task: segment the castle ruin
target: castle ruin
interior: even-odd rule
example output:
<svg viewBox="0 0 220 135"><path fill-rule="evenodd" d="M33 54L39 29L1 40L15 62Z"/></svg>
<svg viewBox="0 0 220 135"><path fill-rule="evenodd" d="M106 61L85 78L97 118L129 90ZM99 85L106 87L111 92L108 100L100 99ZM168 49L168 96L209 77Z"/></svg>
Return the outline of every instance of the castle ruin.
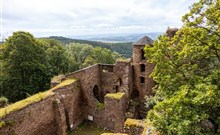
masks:
<svg viewBox="0 0 220 135"><path fill-rule="evenodd" d="M34 95L31 97L15 103L4 108L0 109L0 135L9 135L13 134L20 135L66 135L66 129L73 130L81 123L85 120L89 120L98 126L113 132L124 132L124 125L127 118L142 118L146 115L146 111L144 108L144 96L152 94L152 89L155 84L153 80L149 76L155 66L147 62L144 56L144 47L146 44L153 45L153 40L146 36L145 36L133 44L133 55L131 60L118 60L115 65L97 64L63 76L61 79L51 82L52 88L45 92ZM132 101L137 101L138 105L134 106L130 105Z"/></svg>

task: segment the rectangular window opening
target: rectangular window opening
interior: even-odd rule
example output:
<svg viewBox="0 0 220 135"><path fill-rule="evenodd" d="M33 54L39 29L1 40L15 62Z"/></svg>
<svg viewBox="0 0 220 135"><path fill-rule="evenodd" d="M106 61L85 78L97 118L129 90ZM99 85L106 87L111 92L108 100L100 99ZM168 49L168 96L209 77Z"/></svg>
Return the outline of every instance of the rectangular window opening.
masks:
<svg viewBox="0 0 220 135"><path fill-rule="evenodd" d="M144 77L140 77L140 83L145 83L145 78Z"/></svg>
<svg viewBox="0 0 220 135"><path fill-rule="evenodd" d="M141 72L145 72L145 64L141 64L140 67Z"/></svg>
<svg viewBox="0 0 220 135"><path fill-rule="evenodd" d="M144 55L145 53L144 54L144 49L141 49L141 59L144 60L146 59Z"/></svg>

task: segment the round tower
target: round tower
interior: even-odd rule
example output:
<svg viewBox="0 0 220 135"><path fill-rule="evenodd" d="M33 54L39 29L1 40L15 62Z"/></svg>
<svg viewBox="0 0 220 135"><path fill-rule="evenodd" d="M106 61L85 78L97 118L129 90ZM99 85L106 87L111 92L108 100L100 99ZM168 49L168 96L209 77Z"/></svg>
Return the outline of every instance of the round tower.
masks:
<svg viewBox="0 0 220 135"><path fill-rule="evenodd" d="M148 45L153 46L153 40L150 38L146 36L143 37L133 44L133 57L134 75L134 85L133 90L137 92L140 100L143 100L146 95L148 95L152 94L152 89L154 86L155 85L153 79L149 77L149 76L153 70L154 66L153 64L147 62L146 58L144 56L144 48L146 44L150 44Z"/></svg>

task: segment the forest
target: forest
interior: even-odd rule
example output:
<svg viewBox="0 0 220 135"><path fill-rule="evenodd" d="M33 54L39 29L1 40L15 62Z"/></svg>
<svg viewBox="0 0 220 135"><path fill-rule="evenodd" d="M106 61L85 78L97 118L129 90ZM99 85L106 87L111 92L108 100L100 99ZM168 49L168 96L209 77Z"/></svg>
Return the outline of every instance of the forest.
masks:
<svg viewBox="0 0 220 135"><path fill-rule="evenodd" d="M58 36L52 36L46 39L55 39L59 41L64 45L71 43L75 43L88 44L94 46L92 47L96 47L98 46L104 48L106 48L114 52L118 52L120 54L124 57L126 58L130 58L132 54L132 42L113 43L109 43L93 41L84 40L74 39Z"/></svg>
<svg viewBox="0 0 220 135"><path fill-rule="evenodd" d="M57 40L53 39L41 38L40 39L36 38L31 34L27 32L22 31L18 31L13 33L0 47L0 65L1 69L0 74L0 93L2 97L0 100L4 101L15 102L30 96L41 91L46 90L50 88L50 82L51 78L57 75L62 74L69 73L91 65L98 63L110 64L114 64L117 59L123 57L118 53L98 46L94 47L92 45L79 43L70 43L63 45Z"/></svg>

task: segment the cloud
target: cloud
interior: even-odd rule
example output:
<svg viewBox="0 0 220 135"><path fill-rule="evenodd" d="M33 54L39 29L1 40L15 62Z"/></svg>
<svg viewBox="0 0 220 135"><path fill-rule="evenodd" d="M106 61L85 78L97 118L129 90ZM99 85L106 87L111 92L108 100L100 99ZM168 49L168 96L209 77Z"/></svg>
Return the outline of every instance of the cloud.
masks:
<svg viewBox="0 0 220 135"><path fill-rule="evenodd" d="M24 30L29 31L33 33L37 36L48 36L57 34L70 36L75 35L100 34L115 33L123 33L130 32L135 33L164 31L168 26L181 27L181 16L185 14L188 10L188 7L197 0L182 0L178 1L174 0L18 0L4 0L3 3L3 32L8 33L19 30Z"/></svg>

